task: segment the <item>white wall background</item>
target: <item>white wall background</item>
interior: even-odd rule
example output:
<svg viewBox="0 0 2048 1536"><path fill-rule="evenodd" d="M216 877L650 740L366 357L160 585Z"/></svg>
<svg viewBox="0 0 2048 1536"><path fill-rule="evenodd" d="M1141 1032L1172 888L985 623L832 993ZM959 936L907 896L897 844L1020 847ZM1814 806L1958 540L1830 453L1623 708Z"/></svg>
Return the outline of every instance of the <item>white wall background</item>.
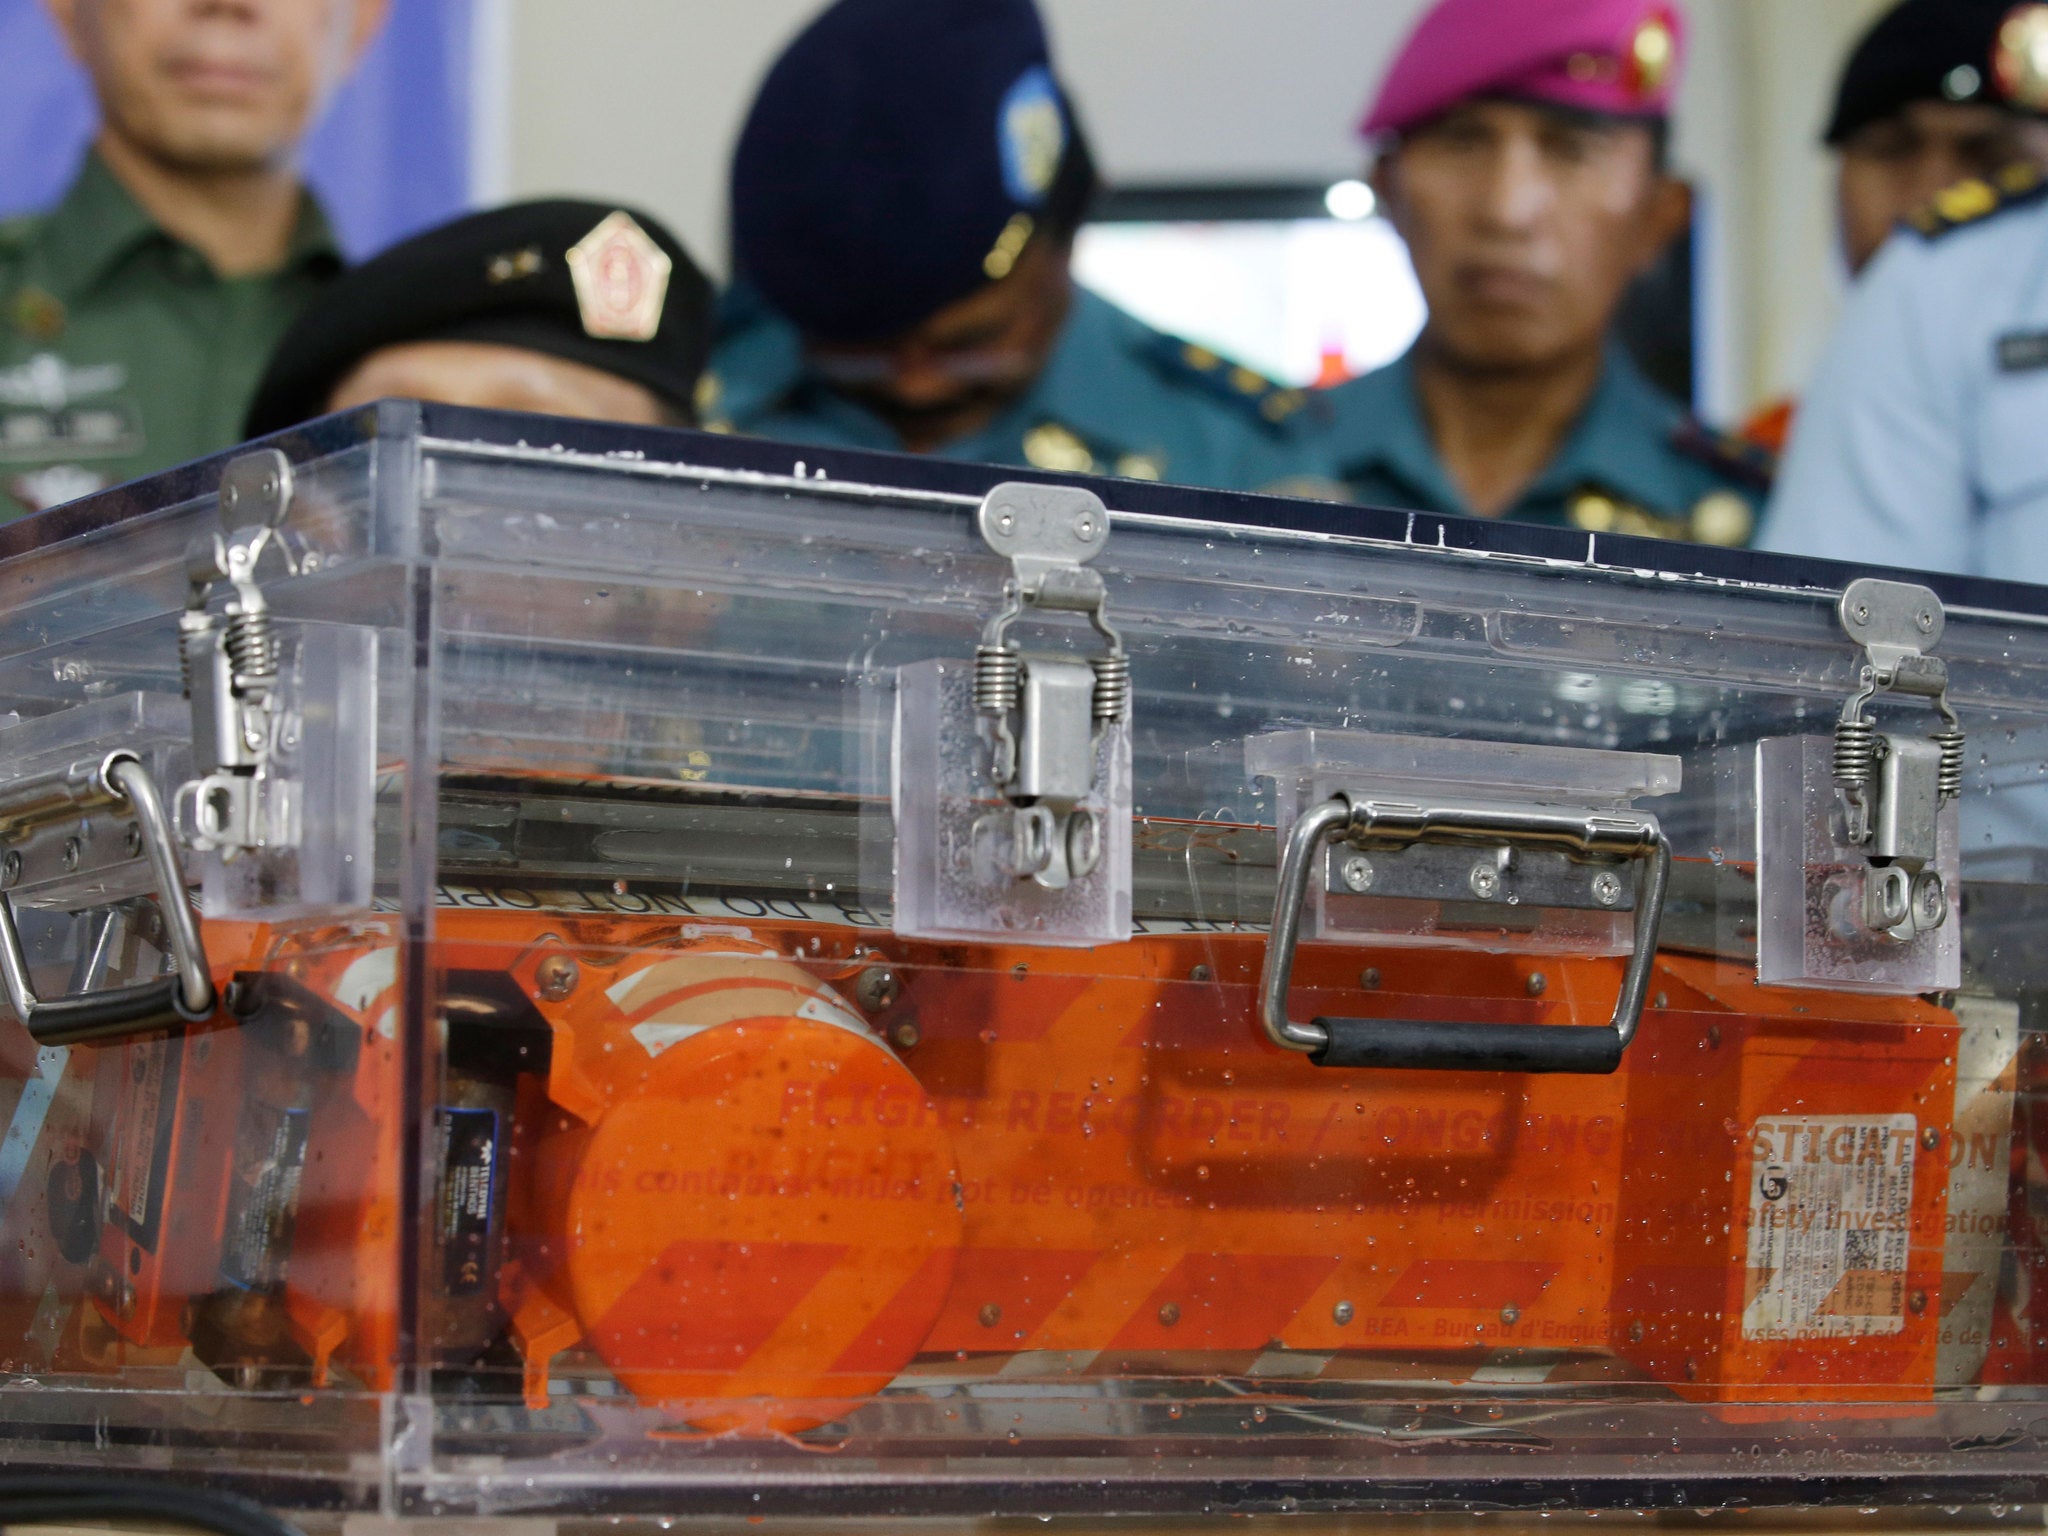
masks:
<svg viewBox="0 0 2048 1536"><path fill-rule="evenodd" d="M760 74L824 0L487 0L479 61L503 89L483 91L479 160L486 195L526 196L569 191L638 202L667 220L704 261L722 269L725 257L724 180L733 139ZM1334 179L1357 172L1362 154L1350 130L1387 60L1428 0L1043 0L1060 68L1076 96L1108 179L1125 182ZM1713 413L1728 418L1802 380L1832 319L1840 283L1832 242L1827 162L1814 141L1847 44L1886 0L1692 0L1694 60L1676 131L1679 165L1698 180L1707 205L1704 269L1710 331L1705 394Z"/></svg>

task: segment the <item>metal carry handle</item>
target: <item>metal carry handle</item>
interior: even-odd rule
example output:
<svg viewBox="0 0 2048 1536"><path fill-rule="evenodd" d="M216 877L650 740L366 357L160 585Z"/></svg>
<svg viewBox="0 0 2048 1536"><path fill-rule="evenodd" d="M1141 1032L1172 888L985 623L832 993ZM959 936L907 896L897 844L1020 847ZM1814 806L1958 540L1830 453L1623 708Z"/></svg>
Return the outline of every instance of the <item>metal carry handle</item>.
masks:
<svg viewBox="0 0 2048 1536"><path fill-rule="evenodd" d="M1430 807L1337 795L1296 820L1281 853L1274 913L1259 994L1260 1022L1268 1038L1284 1048L1307 1054L1317 1066L1403 1069L1606 1074L1615 1071L1639 1024L1654 959L1671 858L1669 844L1655 818L1645 813L1602 814L1495 807ZM1633 951L1610 1024L1603 1028L1579 1026L1526 1026L1447 1021L1320 1018L1304 1024L1288 1018L1287 1001L1308 881L1323 844L1340 840L1363 846L1401 846L1421 842L1531 843L1589 855L1623 856L1639 862Z"/></svg>
<svg viewBox="0 0 2048 1536"><path fill-rule="evenodd" d="M169 936L175 972L158 980L44 1001L35 995L10 896L0 892L0 973L10 1006L39 1045L62 1045L106 1041L201 1020L213 1013L215 998L207 958L188 896L175 838L161 798L143 763L132 753L118 750L101 761L0 788L0 834L16 835L52 819L103 806L125 804L135 818L156 881L157 897Z"/></svg>

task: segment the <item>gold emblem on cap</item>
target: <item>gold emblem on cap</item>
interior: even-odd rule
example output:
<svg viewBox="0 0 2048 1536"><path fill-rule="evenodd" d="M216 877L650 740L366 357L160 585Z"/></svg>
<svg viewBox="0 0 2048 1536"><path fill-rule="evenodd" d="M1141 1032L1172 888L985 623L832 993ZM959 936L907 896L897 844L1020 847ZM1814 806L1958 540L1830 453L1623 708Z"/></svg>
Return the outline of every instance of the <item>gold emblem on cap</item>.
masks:
<svg viewBox="0 0 2048 1536"><path fill-rule="evenodd" d="M1049 471L1072 473L1093 473L1097 467L1093 454L1087 446L1075 433L1058 423L1047 422L1026 432L1023 441L1024 456L1032 466Z"/></svg>
<svg viewBox="0 0 2048 1536"><path fill-rule="evenodd" d="M516 251L501 253L490 258L485 269L486 281L494 286L536 275L542 268L545 260L541 251L537 246L527 246Z"/></svg>
<svg viewBox="0 0 2048 1536"><path fill-rule="evenodd" d="M673 263L628 213L615 209L568 251L567 256L583 328L593 338L648 341L658 333Z"/></svg>
<svg viewBox="0 0 2048 1536"><path fill-rule="evenodd" d="M2032 112L2048 112L2048 4L2030 3L2016 6L2000 25L1992 67L2001 95L2010 103Z"/></svg>
<svg viewBox="0 0 2048 1536"><path fill-rule="evenodd" d="M1035 221L1029 214L1017 213L1009 219L983 263L985 273L993 281L1001 281L1011 273L1035 230Z"/></svg>
<svg viewBox="0 0 2048 1536"><path fill-rule="evenodd" d="M1647 17L1639 25L1630 43L1629 56L1632 82L1638 95L1650 96L1662 89L1670 75L1676 59L1676 40L1670 19L1659 11Z"/></svg>

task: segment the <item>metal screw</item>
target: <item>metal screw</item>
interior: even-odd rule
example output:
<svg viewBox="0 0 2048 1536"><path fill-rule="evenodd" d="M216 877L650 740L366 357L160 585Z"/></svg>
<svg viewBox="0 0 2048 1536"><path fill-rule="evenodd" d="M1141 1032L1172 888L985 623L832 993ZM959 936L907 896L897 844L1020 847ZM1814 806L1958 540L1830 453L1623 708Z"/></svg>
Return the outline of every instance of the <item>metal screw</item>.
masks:
<svg viewBox="0 0 2048 1536"><path fill-rule="evenodd" d="M1366 968L1360 974L1360 986L1366 990L1376 990L1381 984L1381 972L1376 968Z"/></svg>
<svg viewBox="0 0 2048 1536"><path fill-rule="evenodd" d="M1014 530L1016 519L1012 509L1005 507L997 510L995 521L998 530L1003 533L1008 533Z"/></svg>
<svg viewBox="0 0 2048 1536"><path fill-rule="evenodd" d="M1720 1025L1709 1025L1706 1038L1709 1049L1718 1051L1722 1039Z"/></svg>
<svg viewBox="0 0 2048 1536"><path fill-rule="evenodd" d="M1361 893L1369 889L1373 881L1374 871L1369 859L1361 854L1354 854L1342 861L1339 872L1342 883L1352 892Z"/></svg>
<svg viewBox="0 0 2048 1536"><path fill-rule="evenodd" d="M1082 513L1076 518L1075 529L1077 536L1084 540L1090 540L1095 536L1096 526L1092 514Z"/></svg>
<svg viewBox="0 0 2048 1536"><path fill-rule="evenodd" d="M0 862L0 886L12 886L19 881L22 871L22 860L18 851L9 850Z"/></svg>
<svg viewBox="0 0 2048 1536"><path fill-rule="evenodd" d="M1473 866L1469 878L1469 884L1473 894L1483 900L1491 900L1497 895L1500 887L1499 873L1489 863L1478 863Z"/></svg>
<svg viewBox="0 0 2048 1536"><path fill-rule="evenodd" d="M915 1022L905 1021L897 1026L894 1032L894 1038L898 1046L904 1049L909 1049L918 1045L921 1039L921 1032Z"/></svg>
<svg viewBox="0 0 2048 1536"><path fill-rule="evenodd" d="M1190 980L1197 983L1207 983L1213 979L1213 973L1210 966L1198 963L1191 968L1189 975Z"/></svg>
<svg viewBox="0 0 2048 1536"><path fill-rule="evenodd" d="M1929 1125L1921 1134L1920 1143L1924 1150L1932 1152L1939 1148L1941 1141L1941 1134L1938 1128Z"/></svg>
<svg viewBox="0 0 2048 1536"><path fill-rule="evenodd" d="M1928 1302L1928 1298L1925 1290L1915 1290L1909 1295L1907 1303L1910 1311L1917 1315L1925 1312Z"/></svg>
<svg viewBox="0 0 2048 1536"><path fill-rule="evenodd" d="M1858 602L1853 609L1853 616L1860 623L1868 622L1870 615L1868 604Z"/></svg>
<svg viewBox="0 0 2048 1536"><path fill-rule="evenodd" d="M1341 1300L1334 1305L1332 1314L1334 1322L1341 1327L1347 1325L1354 1319L1355 1311L1353 1304L1347 1300Z"/></svg>
<svg viewBox="0 0 2048 1536"><path fill-rule="evenodd" d="M1630 1343L1641 1343L1645 1332L1643 1323L1639 1320L1632 1320L1627 1329L1627 1337Z"/></svg>
<svg viewBox="0 0 2048 1536"><path fill-rule="evenodd" d="M1668 1008L1668 995L1661 991L1653 995L1651 1005L1654 1009L1661 1010Z"/></svg>
<svg viewBox="0 0 2048 1536"><path fill-rule="evenodd" d="M63 867L69 872L77 869L82 857L82 845L76 837L65 840L62 857Z"/></svg>
<svg viewBox="0 0 2048 1536"><path fill-rule="evenodd" d="M567 956L556 954L544 958L537 967L535 975L538 996L547 1001L560 1001L568 997L575 989L580 978L580 969L577 963Z"/></svg>
<svg viewBox="0 0 2048 1536"><path fill-rule="evenodd" d="M143 850L143 838L141 829L138 824L131 823L126 830L124 838L124 847L126 855L130 857L139 856Z"/></svg>
<svg viewBox="0 0 2048 1536"><path fill-rule="evenodd" d="M1547 989L1547 978L1543 972L1533 972L1528 977L1526 983L1526 990L1530 996L1541 996Z"/></svg>
<svg viewBox="0 0 2048 1536"><path fill-rule="evenodd" d="M1916 615L1916 626L1924 633L1931 633L1934 627L1935 617L1932 611L1927 609L1922 609Z"/></svg>
<svg viewBox="0 0 2048 1536"><path fill-rule="evenodd" d="M1684 1377L1689 1382L1696 1381L1699 1373L1699 1366L1697 1360L1689 1359L1684 1363Z"/></svg>
<svg viewBox="0 0 2048 1536"><path fill-rule="evenodd" d="M871 966L861 972L856 980L854 989L856 1002L866 1011L871 1013L887 1009L895 1003L900 994L900 984L894 972L886 966Z"/></svg>
<svg viewBox="0 0 2048 1536"><path fill-rule="evenodd" d="M1620 901L1622 894L1622 885L1620 880L1613 872L1603 871L1593 877L1591 888L1593 896L1602 906L1612 907Z"/></svg>
<svg viewBox="0 0 2048 1536"><path fill-rule="evenodd" d="M985 1304L979 1309L978 1318L981 1325L986 1328L993 1328L999 1323L1002 1315L1002 1310L999 1304L991 1302Z"/></svg>
<svg viewBox="0 0 2048 1536"><path fill-rule="evenodd" d="M1158 1320L1162 1326L1172 1327L1180 1320L1181 1312L1177 1304L1170 1301L1161 1305L1158 1311Z"/></svg>
<svg viewBox="0 0 2048 1536"><path fill-rule="evenodd" d="M1500 1320L1503 1325L1512 1327L1519 1321L1520 1315L1518 1308L1511 1304L1502 1308L1500 1312Z"/></svg>

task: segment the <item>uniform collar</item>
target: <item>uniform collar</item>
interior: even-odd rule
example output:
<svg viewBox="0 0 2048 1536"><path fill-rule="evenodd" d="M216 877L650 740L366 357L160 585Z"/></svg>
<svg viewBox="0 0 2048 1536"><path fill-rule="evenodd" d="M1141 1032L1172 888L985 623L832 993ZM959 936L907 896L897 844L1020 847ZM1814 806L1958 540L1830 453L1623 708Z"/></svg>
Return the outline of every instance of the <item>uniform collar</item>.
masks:
<svg viewBox="0 0 2048 1536"><path fill-rule="evenodd" d="M1589 485L1661 511L1668 474L1663 454L1684 417L1682 410L1652 385L1618 344L1610 341L1605 348L1602 373L1591 399L1552 460L1523 493L1509 517L1534 502L1559 500ZM1444 468L1421 416L1411 350L1399 359L1345 387L1343 421L1355 424L1351 436L1366 435L1368 446L1342 466L1347 478L1375 468L1406 484L1433 505L1470 515L1463 498Z"/></svg>
<svg viewBox="0 0 2048 1536"><path fill-rule="evenodd" d="M1120 328L1130 322L1113 305L1076 283L1065 320L1045 365L1031 387L982 430L945 448L948 456L962 458L1009 457L1022 436L1055 419L1049 402L1091 399L1102 390L1107 373L1106 355L1115 350ZM1085 443L1096 456L1113 458L1133 450L1134 444L1105 437L1100 419L1089 421Z"/></svg>
<svg viewBox="0 0 2048 1536"><path fill-rule="evenodd" d="M89 290L134 252L156 241L172 247L181 244L164 232L109 169L96 151L88 151L69 190L40 226L39 242L47 254L51 285L66 300ZM302 192L300 212L287 249L285 271L322 263L339 267L343 259L330 224L314 196Z"/></svg>

